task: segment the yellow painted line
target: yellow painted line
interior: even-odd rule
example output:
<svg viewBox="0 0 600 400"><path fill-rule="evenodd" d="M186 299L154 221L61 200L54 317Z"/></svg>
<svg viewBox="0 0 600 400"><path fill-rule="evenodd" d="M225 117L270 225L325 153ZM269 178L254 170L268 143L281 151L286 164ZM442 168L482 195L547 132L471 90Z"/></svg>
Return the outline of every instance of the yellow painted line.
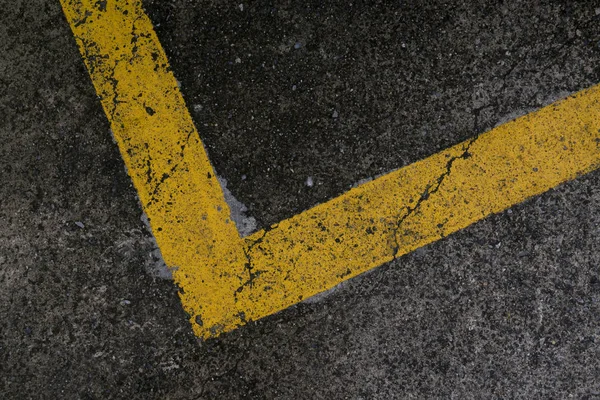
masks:
<svg viewBox="0 0 600 400"><path fill-rule="evenodd" d="M499 127L477 137L353 189L341 196L282 222L270 231L257 233L246 239L255 273L261 272L249 290L241 291L241 300L248 317L255 318L278 311L312 295L328 289L345 280L444 237L492 214L499 212L600 166L600 85Z"/></svg>
<svg viewBox="0 0 600 400"><path fill-rule="evenodd" d="M175 267L174 278L182 289L181 300L197 335L208 338L283 309L352 277L446 236L475 222L552 188L600 166L600 86L593 87L425 159L355 188L341 196L243 239L239 238L207 157L186 109L161 47L138 1L107 1L105 9L96 1L61 1L111 125L124 159L167 265Z"/></svg>
<svg viewBox="0 0 600 400"><path fill-rule="evenodd" d="M167 59L149 19L143 11L140 1L116 0L109 1L85 0L61 0L64 12L74 34L124 160L166 264L172 267L175 281L182 285L184 305L193 315L200 312L215 316L228 314L234 305L231 294L239 287L240 276L245 276L243 246L215 174L182 97L176 80L170 71ZM189 289L189 277L202 286L201 290Z"/></svg>

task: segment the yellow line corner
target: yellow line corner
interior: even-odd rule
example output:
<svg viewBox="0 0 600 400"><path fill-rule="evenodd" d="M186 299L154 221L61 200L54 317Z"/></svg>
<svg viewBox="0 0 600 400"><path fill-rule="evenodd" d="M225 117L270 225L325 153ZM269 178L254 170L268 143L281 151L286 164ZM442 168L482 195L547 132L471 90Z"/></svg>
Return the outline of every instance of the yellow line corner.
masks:
<svg viewBox="0 0 600 400"><path fill-rule="evenodd" d="M92 0L60 0L107 116L129 172L166 263L174 270L174 278L181 288L181 299L197 336L208 338L283 309L352 277L446 236L475 222L600 166L600 86L593 87L425 159L360 186L334 199L243 239L239 237L215 174L186 108L175 79L169 69L166 57L140 1L107 1L105 5Z"/></svg>

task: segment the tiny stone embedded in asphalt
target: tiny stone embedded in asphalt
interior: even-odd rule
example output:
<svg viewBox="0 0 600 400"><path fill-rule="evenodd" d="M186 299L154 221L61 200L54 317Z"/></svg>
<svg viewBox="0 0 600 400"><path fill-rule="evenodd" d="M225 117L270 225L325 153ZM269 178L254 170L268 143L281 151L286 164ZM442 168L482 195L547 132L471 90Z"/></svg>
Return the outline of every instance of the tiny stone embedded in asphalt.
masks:
<svg viewBox="0 0 600 400"><path fill-rule="evenodd" d="M206 342L196 338L144 218L134 190L58 0L6 1L0 20L0 399L384 399L397 398L600 399L600 172L592 172L283 311ZM347 2L276 2L164 1L148 0L143 3L170 60L182 92L243 234L264 228L345 192L352 186L414 162L567 95L600 82L600 4L596 1L518 1L493 4L487 1Z"/></svg>

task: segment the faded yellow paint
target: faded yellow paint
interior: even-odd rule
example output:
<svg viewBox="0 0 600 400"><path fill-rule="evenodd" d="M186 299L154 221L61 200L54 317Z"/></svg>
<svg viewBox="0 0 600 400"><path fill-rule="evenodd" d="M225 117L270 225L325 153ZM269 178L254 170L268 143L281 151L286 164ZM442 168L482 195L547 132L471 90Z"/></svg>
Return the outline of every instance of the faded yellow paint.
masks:
<svg viewBox="0 0 600 400"><path fill-rule="evenodd" d="M432 156L353 189L341 196L282 222L268 232L259 232L246 239L253 270L261 273L253 281L253 287L237 296L247 310L246 316L254 319L283 309L301 300L328 289L345 280L442 238L492 214L496 213L600 166L600 86L595 86Z"/></svg>
<svg viewBox="0 0 600 400"><path fill-rule="evenodd" d="M186 309L191 312L194 325L202 320L194 318L200 314L204 315L206 327L217 333L220 324L232 326L225 318L234 307L232 294L246 278L243 247L218 181L182 97L176 80L170 71L167 59L150 22L143 10L140 1L112 0L101 2L94 0L61 0L64 12L70 24L128 170L165 261L173 270L174 279L182 288L181 298Z"/></svg>
<svg viewBox="0 0 600 400"><path fill-rule="evenodd" d="M139 1L107 1L105 6L94 0L62 1L64 10L70 23L124 159L167 265L174 268L174 278L182 289L181 300L197 335L207 338L278 311L338 284L343 281L434 241L600 166L600 86L593 87L430 157L355 188L341 196L243 239L237 233L221 190L150 22L143 12Z"/></svg>

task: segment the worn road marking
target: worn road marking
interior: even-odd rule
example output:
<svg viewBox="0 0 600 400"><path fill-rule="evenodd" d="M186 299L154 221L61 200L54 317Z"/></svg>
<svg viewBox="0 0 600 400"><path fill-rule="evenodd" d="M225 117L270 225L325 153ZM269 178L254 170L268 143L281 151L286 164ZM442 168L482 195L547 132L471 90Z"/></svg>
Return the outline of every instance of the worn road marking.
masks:
<svg viewBox="0 0 600 400"><path fill-rule="evenodd" d="M245 238L239 238L212 168L185 106L163 50L139 1L61 0L84 59L166 263L174 269L174 278L181 288L181 299L197 335L207 338L283 309L359 274L434 241L600 166L600 85L590 88L437 154L362 185L334 199Z"/></svg>
<svg viewBox="0 0 600 400"><path fill-rule="evenodd" d="M232 294L239 286L239 279L246 276L243 241L238 234L218 181L179 90L177 82L170 70L166 56L153 29L151 22L142 10L140 1L61 0L64 12L70 24L128 170L165 261L173 270L174 279L182 286L184 307L194 316L194 326L198 327L195 316L200 312L211 326L220 321L219 316L229 315L234 306ZM206 326L198 331L205 332Z"/></svg>

